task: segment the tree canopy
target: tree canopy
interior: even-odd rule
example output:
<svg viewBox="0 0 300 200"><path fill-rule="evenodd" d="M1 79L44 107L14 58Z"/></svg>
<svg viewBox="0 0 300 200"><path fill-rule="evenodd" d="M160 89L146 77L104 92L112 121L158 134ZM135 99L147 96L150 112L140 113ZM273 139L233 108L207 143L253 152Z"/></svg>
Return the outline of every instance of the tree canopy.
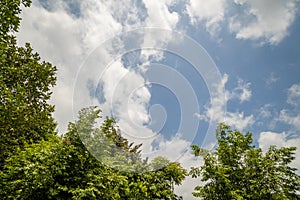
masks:
<svg viewBox="0 0 300 200"><path fill-rule="evenodd" d="M112 199L180 199L173 191L174 185L179 185L184 179L187 171L181 167L179 163L171 162L164 158L159 157L148 163L144 160L144 167L149 169L143 172L123 171L119 168L113 168L103 162L104 160L99 161L88 151L82 143L79 135L78 128L84 124L87 131L98 117L99 110L94 107L90 107L82 110L79 120L75 123L70 123L69 128L67 133L61 137L53 137L47 141L42 141L38 143L28 145L23 149L7 159L5 166L0 175L1 184L0 195L10 199ZM140 166L138 162L132 162L137 160L143 161L137 153L139 146L128 148L126 139L119 135L108 139L116 145L121 145L129 154L124 155L129 155L134 154L133 158L127 157L128 162L127 164L131 163L131 167L136 168ZM111 120L107 118L99 130L98 134L109 135L116 135L117 131ZM111 148L108 144L105 149L100 149L101 155L115 153L115 148ZM99 139L89 135L93 132L88 131L86 137L90 137L94 139ZM114 160L123 158L117 155Z"/></svg>
<svg viewBox="0 0 300 200"><path fill-rule="evenodd" d="M283 147L278 149L273 145L264 154L261 148L256 148L253 144L252 134L248 132L244 135L237 130L233 130L228 126L224 124L220 124L216 132L218 146L215 151L211 152L203 150L194 144L193 148L195 156L204 156L204 166L197 168L192 168L190 174L194 177L202 176L200 180L206 183L202 186L197 186L193 195L207 200L220 199L258 199L299 199L300 177L296 173L296 169L291 167L290 164L295 158L294 153L296 147Z"/></svg>
<svg viewBox="0 0 300 200"><path fill-rule="evenodd" d="M1 20L0 30L1 34L0 43L0 116L0 169L3 164L5 159L14 152L16 148L22 148L27 143L33 143L47 138L48 134L56 134L54 132L56 125L51 115L55 108L47 102L50 98L51 92L51 87L55 86L56 76L56 68L49 63L42 61L37 53L35 53L28 43L23 47L16 46L16 40L13 32L18 30L21 18L17 15L21 12L19 0L1 0L0 12ZM30 6L30 1L25 0L21 2L26 6Z"/></svg>

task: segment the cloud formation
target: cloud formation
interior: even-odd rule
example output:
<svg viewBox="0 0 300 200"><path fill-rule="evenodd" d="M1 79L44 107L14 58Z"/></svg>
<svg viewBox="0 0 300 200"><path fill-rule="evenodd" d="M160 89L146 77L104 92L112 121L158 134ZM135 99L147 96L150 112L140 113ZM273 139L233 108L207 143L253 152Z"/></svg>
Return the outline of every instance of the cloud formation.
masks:
<svg viewBox="0 0 300 200"><path fill-rule="evenodd" d="M202 0L189 0L187 6L186 5L186 10L189 16L190 20L192 24L197 26L198 25L202 22L204 22L206 30L213 36L217 35L221 28L220 22L221 23L224 19L226 2L222 0L212 0L208 1Z"/></svg>
<svg viewBox="0 0 300 200"><path fill-rule="evenodd" d="M257 41L262 44L267 43L275 45L282 41L289 33L288 30L295 18L297 13L297 0L235 0L231 1L217 0L208 1L200 0L189 0L186 6L186 11L190 19L191 25L202 25L202 22L208 32L213 36L217 36L221 29L229 29L230 32L235 35L236 39Z"/></svg>
<svg viewBox="0 0 300 200"><path fill-rule="evenodd" d="M287 91L287 103L294 109L282 109L280 112L277 120L283 122L292 126L296 131L300 131L300 113L299 115L300 107L300 85L299 83L297 84L293 84Z"/></svg>
<svg viewBox="0 0 300 200"><path fill-rule="evenodd" d="M224 113L224 109L226 109L226 105L228 101L235 99L239 99L241 103L244 101L249 100L251 96L251 90L249 89L250 83L245 83L240 79L237 87L230 90L224 90L225 86L228 81L229 76L226 73L223 77L222 83L218 87L219 94L214 97L211 97L211 104L207 105L203 114L196 113L195 115L200 119L208 121L212 120L218 123L224 122L242 131L243 130L251 125L255 122L253 114L246 116L245 117L244 112L231 112L227 110Z"/></svg>
<svg viewBox="0 0 300 200"><path fill-rule="evenodd" d="M232 33L235 33L237 39L243 39L258 40L263 43L278 44L282 39L288 35L288 29L293 22L295 18L297 11L297 0L263 0L265 1L257 0L234 0L234 3L244 10L243 14L233 14L229 19L229 28Z"/></svg>

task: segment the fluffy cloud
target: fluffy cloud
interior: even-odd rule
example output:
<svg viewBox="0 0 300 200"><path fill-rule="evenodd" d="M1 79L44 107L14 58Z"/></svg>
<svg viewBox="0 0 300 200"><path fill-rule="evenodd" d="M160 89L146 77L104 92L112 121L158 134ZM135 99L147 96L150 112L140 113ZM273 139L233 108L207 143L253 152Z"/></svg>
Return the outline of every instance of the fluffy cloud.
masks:
<svg viewBox="0 0 300 200"><path fill-rule="evenodd" d="M234 2L242 8L244 9L244 14L235 14L229 18L229 27L231 32L235 33L237 39L241 39L262 40L262 42L266 42L272 44L276 44L280 42L284 37L288 35L288 29L294 20L297 10L296 6L297 0L263 0L265 1L257 0L235 0Z"/></svg>
<svg viewBox="0 0 300 200"><path fill-rule="evenodd" d="M234 99L238 99L242 102L249 99L251 96L251 90L249 89L250 83L245 83L241 80L238 81L238 86L231 91L227 90L224 90L226 84L228 80L228 76L229 75L225 74L222 81L221 85L218 86L218 90L219 94L211 98L211 105L215 106L207 106L204 114L200 114L196 113L195 115L199 117L200 119L208 121L210 120L214 121L218 123L223 122L227 123L242 131L243 130L254 123L254 119L253 115L245 116L243 112L234 112L224 111L225 108L228 101Z"/></svg>
<svg viewBox="0 0 300 200"><path fill-rule="evenodd" d="M281 110L279 116L277 120L293 126L293 128L295 128L298 132L300 129L300 113L299 115L300 107L300 84L293 84L288 90L287 99L287 103L290 104L293 108L292 110L284 109Z"/></svg>
<svg viewBox="0 0 300 200"><path fill-rule="evenodd" d="M300 138L296 138L288 139L288 134L284 133L266 132L261 132L258 141L259 142L259 146L264 152L268 149L270 145L275 145L278 147L289 147L294 146L299 147L300 142ZM297 148L295 156L296 158L291 165L298 169L299 172L300 168L300 148Z"/></svg>
<svg viewBox="0 0 300 200"><path fill-rule="evenodd" d="M175 186L175 190L176 194L181 194L179 195L183 196L183 199L193 200L194 199L199 199L192 195L192 191L193 192L195 187L199 185L203 185L204 184L200 179L200 177L196 178L192 178L191 176L187 176L186 178L180 186ZM179 161L182 165L184 167L187 169L188 169L191 167L198 167L203 165L204 163L202 158L200 157L195 157L189 150L187 153L183 155Z"/></svg>
<svg viewBox="0 0 300 200"><path fill-rule="evenodd" d="M249 101L251 97L252 93L250 89L249 88L251 84L250 82L246 83L241 79L239 79L238 82L238 86L234 88L230 93L228 90L227 95L226 93L228 99L236 99L240 100L241 103L245 101Z"/></svg>
<svg viewBox="0 0 300 200"><path fill-rule="evenodd" d="M293 126L294 127L298 130L300 130L300 115L292 112L293 111L291 111L284 109L280 111L280 114L278 120L286 123Z"/></svg>
<svg viewBox="0 0 300 200"><path fill-rule="evenodd" d="M221 0L212 0L208 1L202 0L190 0L187 5L186 10L190 18L192 24L194 25L201 22L204 22L207 30L211 35L215 36L220 30L220 23L223 19L225 14L225 1Z"/></svg>
<svg viewBox="0 0 300 200"><path fill-rule="evenodd" d="M144 3L147 10L148 17L146 20L146 26L149 27L158 27L171 30L175 28L177 23L179 19L179 17L178 13L174 12L170 12L168 8L169 5L172 4L173 0L163 1L159 1L155 2L150 0L143 0Z"/></svg>
<svg viewBox="0 0 300 200"><path fill-rule="evenodd" d="M288 94L287 103L288 103L294 106L299 107L300 107L300 83L298 84L293 84L288 90Z"/></svg>
<svg viewBox="0 0 300 200"><path fill-rule="evenodd" d="M259 41L263 43L278 44L282 39L288 35L288 29L293 22L297 13L297 0L236 0L231 1L217 0L208 1L200 0L189 0L186 6L186 11L190 19L191 24L194 25L203 23L206 29L212 36L216 36L221 29L222 28L228 28L222 22L226 22L231 33L233 33L237 39L247 39Z"/></svg>
<svg viewBox="0 0 300 200"><path fill-rule="evenodd" d="M22 22L20 31L18 34L18 41L22 45L26 42L30 42L35 50L39 52L42 58L58 66L58 76L57 85L53 90L52 102L57 106L54 115L58 122L58 129L60 133L65 132L68 121L73 121L73 111L76 116L77 110L81 107L88 106L91 102L95 103L95 99L91 99L86 87L88 79L96 84L102 71L107 67L106 65L113 60L116 55L123 51L124 42L129 42L121 39L112 41L115 44L109 44L97 52L100 59L92 63L85 59L90 59L89 56L99 45L103 45L103 42L122 31L126 31L143 26L153 26L168 29L173 29L176 25L178 21L178 14L174 12L169 12L168 6L172 4L172 1L157 3L145 0L144 4L131 1L123 5L124 2L110 2L91 0L79 2L80 11L77 18L68 11L68 5L62 1L43 2L44 8L39 1L33 1L33 5L28 9L24 9L22 16ZM168 39L159 35L152 34L142 38L141 48L145 45L157 46L162 47L167 44ZM104 92L106 97L111 94L111 87L115 82L116 74L125 70L124 66L119 61L119 66L110 68L118 72L104 78ZM127 80L126 86L134 84L138 87L145 81L141 74L135 74L131 80ZM150 56L162 58L162 52L146 52L143 61L146 63ZM129 92L124 92L119 95L121 101L128 98ZM145 92L146 97L142 98L146 104L149 100L149 93ZM144 107L141 116L148 115ZM73 97L73 91L81 95ZM156 38L159 38L165 42L157 42ZM109 45L119 47L113 50ZM76 105L75 109L71 106ZM75 80L77 84L74 85Z"/></svg>

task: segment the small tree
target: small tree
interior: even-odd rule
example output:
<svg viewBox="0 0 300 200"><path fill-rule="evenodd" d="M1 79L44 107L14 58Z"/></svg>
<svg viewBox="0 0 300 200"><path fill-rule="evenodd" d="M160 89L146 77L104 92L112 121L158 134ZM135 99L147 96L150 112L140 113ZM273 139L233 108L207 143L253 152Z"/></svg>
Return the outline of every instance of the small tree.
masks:
<svg viewBox="0 0 300 200"><path fill-rule="evenodd" d="M206 182L204 186L197 186L193 195L200 198L209 200L222 199L247 199L251 200L272 199L300 199L299 191L300 187L300 177L295 173L296 169L288 165L295 159L294 152L297 148L293 147L283 147L279 149L272 145L264 155L261 148L256 148L252 143L252 135L249 131L244 135L237 130L232 131L230 127L224 124L220 124L217 129L216 133L218 144L216 151L212 152L206 151L195 145L192 146L195 156L204 156L204 165L199 168L192 168L190 173L194 178L200 176L202 181Z"/></svg>

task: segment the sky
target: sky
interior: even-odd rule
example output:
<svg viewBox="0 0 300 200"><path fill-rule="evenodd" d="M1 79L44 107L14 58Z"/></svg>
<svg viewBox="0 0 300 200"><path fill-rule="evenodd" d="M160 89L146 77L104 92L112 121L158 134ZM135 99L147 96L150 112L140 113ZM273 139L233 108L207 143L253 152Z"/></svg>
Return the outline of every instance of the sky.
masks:
<svg viewBox="0 0 300 200"><path fill-rule="evenodd" d="M33 0L32 7L23 9L20 31L17 35L19 46L29 42L40 55L43 60L50 62L58 68L57 77L57 84L53 89L52 103L56 108L54 116L58 124L57 131L62 135L67 129L67 124L77 119L77 112L82 108L97 104L102 111L102 116L114 116L124 136L135 143L142 143L143 157L151 158L160 155L181 163L184 167L199 166L203 163L202 159L193 157L190 150L190 145L195 144L211 150L216 146L215 129L219 122L225 122L241 132L252 131L255 145L265 151L270 145L283 146L297 146L296 160L291 164L300 170L300 29L299 0L181 0L154 1L150 0L135 1L71 0ZM182 185L176 188L176 192L186 199L193 199L191 192L196 185L203 184L200 180L188 177Z"/></svg>

